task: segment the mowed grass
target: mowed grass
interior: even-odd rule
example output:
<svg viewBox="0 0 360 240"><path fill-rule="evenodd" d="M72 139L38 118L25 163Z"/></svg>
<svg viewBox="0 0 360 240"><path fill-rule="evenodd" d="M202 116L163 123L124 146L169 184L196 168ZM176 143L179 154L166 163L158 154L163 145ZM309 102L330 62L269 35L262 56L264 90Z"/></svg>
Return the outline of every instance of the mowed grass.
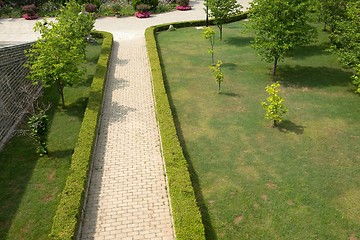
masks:
<svg viewBox="0 0 360 240"><path fill-rule="evenodd" d="M174 113L179 136L189 164L208 239L360 239L360 97L354 93L350 78L351 73L339 64L336 57L325 51L328 46L328 34L319 30L319 40L315 43L300 49L280 63L277 78L282 84L282 93L289 111L284 122L277 128L271 128L271 121L264 120L264 111L259 103L267 98L265 86L272 83L271 70L272 64L261 61L249 44L252 39L251 31L244 32L247 22L237 22L224 26L224 42L218 42L218 30L215 46L215 59L222 59L225 79L222 85L222 94L217 94L217 85L209 67L212 57L207 53L210 43L202 37L202 31L191 27L170 32L162 32L157 35L167 89Z"/></svg>
<svg viewBox="0 0 360 240"><path fill-rule="evenodd" d="M52 107L49 111L50 128L48 138L48 143L49 155L45 157L39 157L36 153L36 148L30 138L26 136L17 136L12 139L0 153L0 239L32 240L49 239L48 234L50 233L53 217L57 208L59 198L65 183L69 168L73 151L82 121L84 111L86 107L89 89L95 70L98 57L101 49L102 39L98 39L96 44L92 44L87 47L87 75L82 83L79 83L74 86L65 89L65 99L67 107L65 110L61 109L59 96L55 88L46 89L44 98L46 102L51 102Z"/></svg>

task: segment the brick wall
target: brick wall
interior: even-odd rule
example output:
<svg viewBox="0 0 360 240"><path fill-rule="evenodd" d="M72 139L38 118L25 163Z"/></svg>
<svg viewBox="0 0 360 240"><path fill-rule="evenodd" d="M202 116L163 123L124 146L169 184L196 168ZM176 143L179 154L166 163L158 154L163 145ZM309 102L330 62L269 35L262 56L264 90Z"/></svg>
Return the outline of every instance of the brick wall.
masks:
<svg viewBox="0 0 360 240"><path fill-rule="evenodd" d="M18 125L23 118L31 104L31 99L39 93L41 87L30 84L30 81L25 78L28 73L28 69L22 66L26 61L26 57L24 54L24 50L29 49L31 44L31 43L30 43L0 48L0 151L4 145L13 135Z"/></svg>

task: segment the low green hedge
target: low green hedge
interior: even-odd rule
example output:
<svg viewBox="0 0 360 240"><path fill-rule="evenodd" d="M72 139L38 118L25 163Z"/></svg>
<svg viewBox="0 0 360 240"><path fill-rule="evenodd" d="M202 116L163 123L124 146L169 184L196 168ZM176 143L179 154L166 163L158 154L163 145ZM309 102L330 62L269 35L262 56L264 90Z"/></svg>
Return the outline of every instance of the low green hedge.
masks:
<svg viewBox="0 0 360 240"><path fill-rule="evenodd" d="M78 137L77 143L73 154L70 168L65 187L62 193L59 205L54 218L50 235L51 239L75 239L80 221L81 217L85 191L87 186L89 170L91 164L91 160L93 152L94 143L96 139L98 123L101 110L104 87L107 76L107 71L109 63L113 41L113 37L112 34L105 32L95 32L96 35L102 35L103 39L103 43L96 70L91 87L90 93L81 128Z"/></svg>
<svg viewBox="0 0 360 240"><path fill-rule="evenodd" d="M194 191L192 185L187 162L185 158L178 138L168 97L164 84L163 75L157 48L155 32L167 30L171 24L176 28L199 26L205 26L206 20L198 20L196 21L178 22L158 25L147 29L145 33L148 54L151 67L156 107L157 119L159 125L162 143L163 154L165 161L166 169L168 180L172 212L174 220L176 239L189 239L196 240L205 239L205 233L204 226L202 222L202 218L197 204ZM243 13L229 18L227 22L232 22L242 20L247 18L247 13ZM210 25L214 25L213 18L209 22Z"/></svg>

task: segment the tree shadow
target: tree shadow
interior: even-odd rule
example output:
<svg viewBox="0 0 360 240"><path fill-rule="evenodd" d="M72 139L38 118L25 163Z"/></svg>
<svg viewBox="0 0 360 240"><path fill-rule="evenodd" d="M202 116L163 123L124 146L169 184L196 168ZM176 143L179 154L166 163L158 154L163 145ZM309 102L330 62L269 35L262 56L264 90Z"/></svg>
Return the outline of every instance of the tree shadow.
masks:
<svg viewBox="0 0 360 240"><path fill-rule="evenodd" d="M251 41L255 38L251 37L242 37L236 36L234 37L229 37L225 39L224 38L224 43L234 46L241 47L247 46L251 44Z"/></svg>
<svg viewBox="0 0 360 240"><path fill-rule="evenodd" d="M296 135L300 135L304 133L304 129L305 127L301 125L298 125L289 120L285 120L278 124L277 123L277 128L280 132L287 133L295 133Z"/></svg>
<svg viewBox="0 0 360 240"><path fill-rule="evenodd" d="M223 68L226 68L230 70L232 70L236 69L238 65L234 63L224 63L220 66Z"/></svg>
<svg viewBox="0 0 360 240"><path fill-rule="evenodd" d="M327 55L331 55L331 53L326 51L328 48L329 50L330 44L328 43L321 43L323 44L309 45L300 47L297 49L291 54L288 56L296 59L304 59L308 57L315 56Z"/></svg>
<svg viewBox="0 0 360 240"><path fill-rule="evenodd" d="M8 142L0 153L0 239L6 239L9 231L12 225L28 185L29 180L33 174L34 169L37 163L38 155L36 152L36 148L31 139L25 136L17 136Z"/></svg>
<svg viewBox="0 0 360 240"><path fill-rule="evenodd" d="M88 97L80 97L74 102L66 106L66 108L64 111L70 116L76 117L81 120L83 119L84 114L88 101Z"/></svg>
<svg viewBox="0 0 360 240"><path fill-rule="evenodd" d="M293 67L293 66L286 65L280 67L278 72L278 76L275 77L275 80L281 81L285 87L290 87L301 88L305 87L310 88L320 88L334 86L348 86L351 81L351 72L336 68L322 67L300 66L298 65Z"/></svg>
<svg viewBox="0 0 360 240"><path fill-rule="evenodd" d="M60 150L54 151L50 151L48 155L49 158L55 158L59 159L62 158L60 159L67 158L71 158L72 154L74 153L74 149L67 149L65 150Z"/></svg>
<svg viewBox="0 0 360 240"><path fill-rule="evenodd" d="M230 97L239 98L242 96L240 94L229 92L222 92L221 95L224 95Z"/></svg>

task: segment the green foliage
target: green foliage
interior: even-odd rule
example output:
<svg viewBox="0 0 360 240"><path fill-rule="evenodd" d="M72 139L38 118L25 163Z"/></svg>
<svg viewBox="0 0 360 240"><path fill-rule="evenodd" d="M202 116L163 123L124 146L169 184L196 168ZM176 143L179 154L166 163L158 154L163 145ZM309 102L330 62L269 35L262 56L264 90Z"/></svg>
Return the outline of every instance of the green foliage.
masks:
<svg viewBox="0 0 360 240"><path fill-rule="evenodd" d="M85 57L85 47L86 45L85 38L90 32L93 26L95 20L91 14L86 14L81 12L81 7L73 1L69 1L61 10L59 15L55 21L47 22L37 22L34 29L41 34L41 38L32 46L30 50L26 52L28 59L26 66L31 70L27 78L35 84L40 84L44 87L47 87L51 84L55 84L62 100L62 107L65 108L64 87L69 86L80 80L84 73L84 69L79 68L82 62L83 64Z"/></svg>
<svg viewBox="0 0 360 240"><path fill-rule="evenodd" d="M326 30L327 26L329 26L331 31L335 30L335 25L337 21L341 21L341 20L344 16L347 1L348 2L352 0L316 0L315 2L314 0L315 6L315 11L316 9L318 15L318 19L324 23L324 30Z"/></svg>
<svg viewBox="0 0 360 240"><path fill-rule="evenodd" d="M79 222L81 217L81 211L84 199L84 196L93 149L100 114L105 81L107 77L107 73L113 41L111 33L101 32L96 33L103 35L104 39L94 78L91 87L90 94L82 125L78 136L78 140L73 154L69 173L60 201L56 214L54 218L50 237L53 239L75 239Z"/></svg>
<svg viewBox="0 0 360 240"><path fill-rule="evenodd" d="M220 60L218 60L216 65L209 66L212 71L213 74L215 78L217 83L218 83L218 92L220 95L221 91L221 83L222 83L224 79L224 75L221 69L222 61Z"/></svg>
<svg viewBox="0 0 360 240"><path fill-rule="evenodd" d="M359 2L348 2L346 9L345 16L341 19L337 20L334 24L334 30L331 34L331 38L332 44L331 51L335 53L339 56L341 62L345 65L349 66L354 69L353 83L357 88L356 92L360 92L359 70L360 60L360 7Z"/></svg>
<svg viewBox="0 0 360 240"><path fill-rule="evenodd" d="M211 48L209 48L208 52L210 55L211 53L212 65L215 65L214 60L214 52L215 36L215 31L210 27L204 27L202 34L204 38L209 40L210 42Z"/></svg>
<svg viewBox="0 0 360 240"><path fill-rule="evenodd" d="M220 31L220 40L222 40L223 32L223 24L232 16L240 13L241 11L242 6L236 2L238 1L236 0L206 0L204 4L207 5L210 11L210 12L209 16L214 18L214 22L218 27Z"/></svg>
<svg viewBox="0 0 360 240"><path fill-rule="evenodd" d="M30 130L30 136L35 140L37 147L37 153L41 156L42 156L48 153L47 144L48 123L48 117L45 110L43 109L38 109L37 112L33 113L29 118L27 123Z"/></svg>
<svg viewBox="0 0 360 240"><path fill-rule="evenodd" d="M269 95L269 96L266 101L267 102L261 102L261 104L266 112L265 114L265 118L273 121L273 127L276 127L278 123L282 122L284 119L283 115L288 111L285 106L284 102L284 98L279 95L280 82L277 82L270 85L271 86L266 86L266 91Z"/></svg>
<svg viewBox="0 0 360 240"><path fill-rule="evenodd" d="M205 238L204 228L199 210L197 206L195 197L188 169L188 166L179 141L174 123L173 117L165 87L159 58L157 49L157 45L154 34L161 29L165 30L169 28L169 24L147 28L145 34L152 75L156 105L156 112L160 130L162 144L162 148L165 161L167 175L168 179L171 202L171 206L176 234L176 238L180 240L185 239L193 239L200 240ZM195 21L187 24L195 24ZM183 22L183 26L187 26Z"/></svg>
<svg viewBox="0 0 360 240"><path fill-rule="evenodd" d="M176 0L176 3L181 6L188 6L189 4L189 0Z"/></svg>
<svg viewBox="0 0 360 240"><path fill-rule="evenodd" d="M132 0L132 4L134 9L136 9L136 5L137 6L140 4L145 4L150 6L151 8L151 10L155 10L155 9L158 5L159 4L159 0Z"/></svg>
<svg viewBox="0 0 360 240"><path fill-rule="evenodd" d="M250 26L255 32L255 38L253 44L253 46L263 58L265 61L274 63L273 70L273 76L275 76L278 62L282 60L286 54L292 51L297 47L310 43L316 37L316 30L307 23L308 18L307 13L307 1L291 0L255 0L251 2L250 19L252 23Z"/></svg>

